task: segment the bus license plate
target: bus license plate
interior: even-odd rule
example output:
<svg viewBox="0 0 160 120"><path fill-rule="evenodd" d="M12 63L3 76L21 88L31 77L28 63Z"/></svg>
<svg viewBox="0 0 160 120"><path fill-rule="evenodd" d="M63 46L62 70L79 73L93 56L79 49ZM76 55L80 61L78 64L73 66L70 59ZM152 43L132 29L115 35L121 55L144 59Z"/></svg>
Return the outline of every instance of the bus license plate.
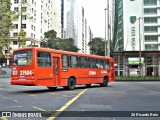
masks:
<svg viewBox="0 0 160 120"><path fill-rule="evenodd" d="M20 76L20 79L24 80L25 78L25 76Z"/></svg>

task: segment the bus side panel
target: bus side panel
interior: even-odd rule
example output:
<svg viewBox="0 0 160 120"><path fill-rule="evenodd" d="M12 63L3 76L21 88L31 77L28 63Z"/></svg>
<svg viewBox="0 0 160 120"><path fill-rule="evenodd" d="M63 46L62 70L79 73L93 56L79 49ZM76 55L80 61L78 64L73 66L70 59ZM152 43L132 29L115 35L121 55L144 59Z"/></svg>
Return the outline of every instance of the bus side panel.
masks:
<svg viewBox="0 0 160 120"><path fill-rule="evenodd" d="M104 69L97 69L96 71L97 83L103 83L104 77L105 76L106 76L107 71Z"/></svg>
<svg viewBox="0 0 160 120"><path fill-rule="evenodd" d="M91 68L81 68L76 72L78 73L77 78L77 84L92 84L97 82L96 73L95 75L96 71L94 70L89 69Z"/></svg>
<svg viewBox="0 0 160 120"><path fill-rule="evenodd" d="M35 75L36 73L37 82L36 83L37 85L46 86L54 86L53 71L54 70L50 67L46 68L48 67L38 67L38 70L37 68Z"/></svg>
<svg viewBox="0 0 160 120"><path fill-rule="evenodd" d="M66 69L62 69L63 72L63 70L66 71L61 73L62 77L59 83L60 86L67 86L68 80L71 76L75 77L76 79L76 84L92 84L100 82L102 82L102 80L97 81L97 76L96 71L97 70L93 69L92 70L88 68L83 68L85 69L81 68L70 68ZM100 74L99 72L98 75Z"/></svg>

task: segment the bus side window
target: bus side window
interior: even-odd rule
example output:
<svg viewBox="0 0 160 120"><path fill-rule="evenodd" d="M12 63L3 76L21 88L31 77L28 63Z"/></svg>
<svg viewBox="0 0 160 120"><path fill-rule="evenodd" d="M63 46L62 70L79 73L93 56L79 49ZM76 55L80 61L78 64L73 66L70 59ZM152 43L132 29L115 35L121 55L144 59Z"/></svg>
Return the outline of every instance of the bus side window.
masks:
<svg viewBox="0 0 160 120"><path fill-rule="evenodd" d="M50 53L46 52L39 52L41 51L37 52L38 66L45 67L50 67L51 65L51 57Z"/></svg>
<svg viewBox="0 0 160 120"><path fill-rule="evenodd" d="M62 67L67 68L69 67L69 64L68 55L62 55Z"/></svg>
<svg viewBox="0 0 160 120"><path fill-rule="evenodd" d="M95 68L95 59L93 58L89 58L89 68Z"/></svg>
<svg viewBox="0 0 160 120"><path fill-rule="evenodd" d="M109 69L110 67L109 60L104 60L103 65L105 69Z"/></svg>
<svg viewBox="0 0 160 120"><path fill-rule="evenodd" d="M79 67L78 66L78 57L76 56L70 56L70 67L75 68Z"/></svg>
<svg viewBox="0 0 160 120"><path fill-rule="evenodd" d="M86 57L80 57L80 68L88 68L88 64L87 59Z"/></svg>
<svg viewBox="0 0 160 120"><path fill-rule="evenodd" d="M96 59L96 68L103 68L102 61L102 59Z"/></svg>

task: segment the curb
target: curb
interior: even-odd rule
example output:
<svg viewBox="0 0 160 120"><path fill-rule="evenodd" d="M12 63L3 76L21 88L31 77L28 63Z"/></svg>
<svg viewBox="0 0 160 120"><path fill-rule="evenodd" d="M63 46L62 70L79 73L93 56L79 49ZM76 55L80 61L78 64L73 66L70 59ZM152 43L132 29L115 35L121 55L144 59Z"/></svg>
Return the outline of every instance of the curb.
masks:
<svg viewBox="0 0 160 120"><path fill-rule="evenodd" d="M160 82L160 80L117 80L114 82Z"/></svg>

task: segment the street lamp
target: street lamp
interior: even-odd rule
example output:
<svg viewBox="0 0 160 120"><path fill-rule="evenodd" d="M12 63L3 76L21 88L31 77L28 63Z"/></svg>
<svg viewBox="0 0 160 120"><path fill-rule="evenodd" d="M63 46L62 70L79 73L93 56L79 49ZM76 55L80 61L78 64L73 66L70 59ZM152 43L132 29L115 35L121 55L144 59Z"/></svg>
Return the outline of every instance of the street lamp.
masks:
<svg viewBox="0 0 160 120"><path fill-rule="evenodd" d="M110 40L109 35L110 26L109 23L109 0L108 0L107 4L107 8L103 9L105 10L105 56L110 57L110 41L109 38ZM108 10L107 15L108 20L107 21L107 31L108 29L107 41L106 40L106 10ZM107 42L107 46L106 43L106 41ZM106 51L107 49L107 53Z"/></svg>
<svg viewBox="0 0 160 120"><path fill-rule="evenodd" d="M107 47L106 42L106 12L107 8L103 9L105 10L105 57L106 55L106 51Z"/></svg>
<svg viewBox="0 0 160 120"><path fill-rule="evenodd" d="M140 27L141 23L140 25L140 20L144 18L140 17L138 18L139 22L139 56L140 62L139 63L140 73L140 77L142 75L141 70L142 69L141 66L141 38Z"/></svg>

